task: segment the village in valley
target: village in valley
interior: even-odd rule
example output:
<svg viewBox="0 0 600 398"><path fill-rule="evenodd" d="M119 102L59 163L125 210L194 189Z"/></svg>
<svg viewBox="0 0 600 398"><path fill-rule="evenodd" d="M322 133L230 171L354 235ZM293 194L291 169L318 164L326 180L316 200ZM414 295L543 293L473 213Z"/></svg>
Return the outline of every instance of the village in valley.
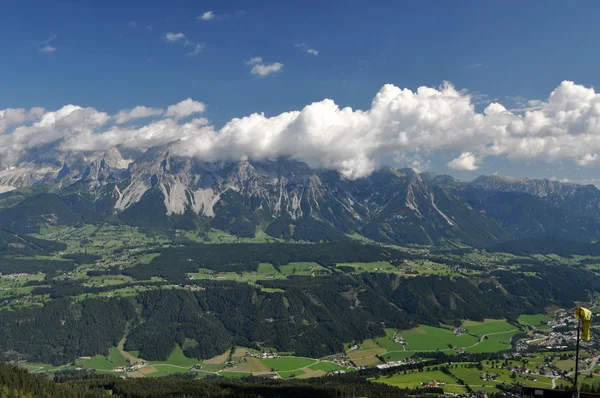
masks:
<svg viewBox="0 0 600 398"><path fill-rule="evenodd" d="M510 337L510 350L494 354L491 349L489 355L483 354L477 361L465 362L453 362L402 371L386 377L376 378L376 381L406 388L425 387L442 389L447 393L459 396L483 397L490 393L514 394L516 386L522 385L543 388L570 388L573 382L575 363L575 350L578 323L571 311L556 309L549 314L525 315L519 318L519 331ZM599 352L592 336L591 342L580 342L579 383L584 384L594 384L600 380ZM391 338L409 352L415 336L409 331L395 333ZM419 363L414 357L392 362L376 365L380 370L395 367L402 369ZM476 327L469 327L469 322L465 322L462 326L452 328L452 335L456 338L471 335ZM457 353L481 352L469 347L451 347ZM506 333L495 334L491 332L485 334L481 341ZM497 322L489 320L488 325ZM592 325L592 335L596 333ZM440 338L439 334L430 337Z"/></svg>

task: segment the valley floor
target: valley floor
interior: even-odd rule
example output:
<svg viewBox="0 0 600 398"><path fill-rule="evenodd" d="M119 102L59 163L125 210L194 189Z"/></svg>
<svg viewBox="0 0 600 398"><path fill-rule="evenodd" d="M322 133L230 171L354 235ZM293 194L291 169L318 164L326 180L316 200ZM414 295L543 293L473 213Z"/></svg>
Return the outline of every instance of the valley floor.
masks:
<svg viewBox="0 0 600 398"><path fill-rule="evenodd" d="M376 367L383 369L416 364L428 356L512 352L500 363L496 360L483 360L478 368L475 363L463 363L442 372L439 366L428 367L419 372L411 370L380 378L375 381L405 388L419 387L426 383L444 384L444 391L453 394L467 392L468 388L495 391L506 382L550 388L565 383L572 363L572 353L561 348L537 353L517 355L520 348L571 345L570 333L554 333L550 323L557 321L557 307L551 313L522 315L517 321L486 319L480 322L465 320L459 326L443 325L437 327L422 325L409 330L385 329L385 336L345 343L344 352L320 358L299 357L267 347L260 350L236 347L210 359L198 360L184 356L185 345L177 345L165 361L150 361L140 358L140 352L125 350L126 337L104 355L78 358L74 363L55 367L47 364L21 363L32 372L53 374L63 370L85 369L127 377L157 377L180 373L193 374L197 377L214 376L232 377L261 376L280 378L309 378ZM329 264L319 261L293 261L288 263L260 262L254 270L213 267L209 264L188 269L182 275L183 281L174 282L168 277L150 276L144 279L127 272L133 269L144 270L154 264L164 249L177 249L187 242L220 244L235 243L253 243L259 245L278 241L262 233L251 239L240 239L223 231L211 230L205 233L178 231L173 236L149 235L134 227L104 224L75 227L45 227L35 237L66 243L66 249L52 256L25 256L0 258L3 267L14 268L14 262L25 261L32 271L0 274L0 310L12 311L45 305L57 295L53 289L68 284L82 290L67 296L69 301L77 303L96 297L135 297L148 290L179 289L197 292L206 281L240 283L266 293L284 293L285 285L270 286L267 282L290 281L320 277L360 277L372 274L384 274L398 280L412 280L416 277L477 278L487 272L519 270L523 257L505 253L491 253L475 250L457 253L453 251L434 255L425 247L403 247L377 244L376 248L393 249L407 256L401 260L357 261L348 260ZM590 270L600 269L600 259L589 256L560 257L536 255L527 257L527 261L567 265L583 265ZM589 365L587 382L595 381L599 376L594 360L585 355ZM360 246L371 242L360 236L352 236ZM536 271L528 271L527 276L536 276ZM349 293L345 298L356 299ZM184 257L184 263L193 261Z"/></svg>

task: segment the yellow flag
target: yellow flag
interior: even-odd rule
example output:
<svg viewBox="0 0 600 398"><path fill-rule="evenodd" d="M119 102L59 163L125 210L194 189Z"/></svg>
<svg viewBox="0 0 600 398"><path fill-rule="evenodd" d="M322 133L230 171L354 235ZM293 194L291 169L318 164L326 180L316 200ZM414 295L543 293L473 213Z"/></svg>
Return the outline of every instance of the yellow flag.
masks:
<svg viewBox="0 0 600 398"><path fill-rule="evenodd" d="M590 326L592 318L592 312L588 309L581 307L577 307L575 310L575 317L581 320L582 326L582 330L581 339L585 341L590 340Z"/></svg>

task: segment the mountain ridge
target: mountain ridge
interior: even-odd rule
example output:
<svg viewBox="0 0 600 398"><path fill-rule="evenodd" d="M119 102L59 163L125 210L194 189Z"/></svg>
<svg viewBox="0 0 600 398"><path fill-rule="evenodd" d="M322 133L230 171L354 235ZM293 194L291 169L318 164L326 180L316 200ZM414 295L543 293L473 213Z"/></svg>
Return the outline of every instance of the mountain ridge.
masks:
<svg viewBox="0 0 600 398"><path fill-rule="evenodd" d="M571 239L588 241L600 238L600 191L594 187L547 180L512 180L495 176L481 176L470 182L462 182L450 176L384 167L362 179L348 180L333 171L312 169L303 163L289 159L276 159L261 161L206 162L193 158L173 155L168 144L144 152L117 148L91 153L47 153L37 161L29 159L21 165L0 171L0 186L11 186L16 189L0 195L0 223L19 232L31 232L46 224L73 224L111 220L141 226L192 229L217 228L242 237L252 237L259 229L276 238L313 241L341 240L355 232L376 241L398 244L439 245L449 241L480 247L523 237L552 235ZM46 194L54 194L36 208L31 203Z"/></svg>

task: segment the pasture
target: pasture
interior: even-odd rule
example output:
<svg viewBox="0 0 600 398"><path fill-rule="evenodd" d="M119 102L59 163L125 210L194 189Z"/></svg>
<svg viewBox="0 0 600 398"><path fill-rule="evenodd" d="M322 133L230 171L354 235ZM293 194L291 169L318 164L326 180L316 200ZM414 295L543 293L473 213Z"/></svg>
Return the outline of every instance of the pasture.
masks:
<svg viewBox="0 0 600 398"><path fill-rule="evenodd" d="M285 379L287 378L298 377L303 375L306 373L302 370L298 369L297 370L289 371L282 371L278 372L279 376Z"/></svg>
<svg viewBox="0 0 600 398"><path fill-rule="evenodd" d="M338 370L345 369L344 367L335 363L322 361L322 362L317 363L309 366L308 368L312 370L320 370L326 372Z"/></svg>
<svg viewBox="0 0 600 398"><path fill-rule="evenodd" d="M547 330L551 328L547 324L548 321L552 320L552 317L542 314L536 314L534 315L521 315L518 319L519 323L533 327L537 329Z"/></svg>
<svg viewBox="0 0 600 398"><path fill-rule="evenodd" d="M121 353L117 347L112 347L109 351L108 357L100 355L96 355L90 359L78 359L76 362L77 365L87 369L92 369L110 371L117 367L127 366L127 362L125 357Z"/></svg>
<svg viewBox="0 0 600 398"><path fill-rule="evenodd" d="M511 330L513 331L501 332L498 334L491 334L484 337L477 345L467 348L466 351L472 353L497 352L499 351L508 350L510 347L511 338L520 331L517 330Z"/></svg>
<svg viewBox="0 0 600 398"><path fill-rule="evenodd" d="M466 329L469 333L474 335L481 336L493 333L500 333L509 331L517 329L517 327L508 323L504 320L490 319L486 319L482 322L470 321L463 321L462 327Z"/></svg>
<svg viewBox="0 0 600 398"><path fill-rule="evenodd" d="M469 335L455 335L451 330L424 325L417 328L406 331L397 332L407 342L406 351L416 351L441 350L450 349L450 345L453 347L467 347L477 343L477 338Z"/></svg>
<svg viewBox="0 0 600 398"><path fill-rule="evenodd" d="M410 357L414 354L414 352L406 351L396 351L394 352L387 352L381 355L385 360L386 361L398 361L406 359Z"/></svg>
<svg viewBox="0 0 600 398"><path fill-rule="evenodd" d="M377 272L394 273L398 272L398 268L388 262L382 261L377 262L368 262L360 263L362 262L346 263L340 263L335 265L338 267L349 267L354 268L354 272L358 273L373 272Z"/></svg>
<svg viewBox="0 0 600 398"><path fill-rule="evenodd" d="M268 367L277 371L291 371L303 368L311 365L317 362L317 360L309 358L298 357L288 356L283 357L270 359L263 359L262 362Z"/></svg>

